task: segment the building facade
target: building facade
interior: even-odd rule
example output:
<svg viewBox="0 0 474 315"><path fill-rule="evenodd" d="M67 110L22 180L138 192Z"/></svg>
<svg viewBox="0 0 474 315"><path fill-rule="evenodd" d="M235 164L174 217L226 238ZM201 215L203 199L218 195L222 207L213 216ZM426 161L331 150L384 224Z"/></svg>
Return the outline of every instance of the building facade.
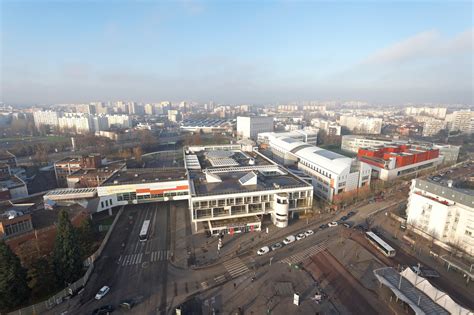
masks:
<svg viewBox="0 0 474 315"><path fill-rule="evenodd" d="M419 172L436 166L442 163L443 157L439 155L439 150L428 146L405 144L394 144L392 145L387 145L371 147L359 148L358 155L358 159L370 165L372 169L372 177L384 180L391 180Z"/></svg>
<svg viewBox="0 0 474 315"><path fill-rule="evenodd" d="M298 169L311 176L315 194L320 198L329 201L333 201L336 196L345 193L357 191L358 189L370 186L371 174L371 170L370 166L355 159L350 158L328 150L322 149L313 145L301 142L291 138L275 138L270 143L270 147L275 159L285 165L296 165Z"/></svg>
<svg viewBox="0 0 474 315"><path fill-rule="evenodd" d="M429 239L433 239L445 245L449 248L455 248L460 249L472 256L474 255L474 191L465 189L459 189L454 187L451 181L444 183L435 182L429 179L413 179L407 206L407 222L409 227L419 234Z"/></svg>
<svg viewBox="0 0 474 315"><path fill-rule="evenodd" d="M383 120L380 118L374 118L362 116L350 116L344 115L340 117L340 125L345 127L354 132L365 134L380 134L382 126Z"/></svg>
<svg viewBox="0 0 474 315"><path fill-rule="evenodd" d="M237 133L240 137L245 138L249 138L253 140L257 140L258 133L268 132L272 132L274 127L273 124L273 117L263 116L251 116L247 117L243 116L237 116Z"/></svg>
<svg viewBox="0 0 474 315"><path fill-rule="evenodd" d="M231 234L249 231L260 230L263 217L268 215L277 227L286 227L290 218L297 212L305 211L312 208L313 192L313 187L309 184L282 167L274 163L255 151L251 152L243 152L235 146L211 146L207 147L191 147L186 149L185 162L189 174L190 192L189 205L194 231L207 230L212 234L227 233Z"/></svg>

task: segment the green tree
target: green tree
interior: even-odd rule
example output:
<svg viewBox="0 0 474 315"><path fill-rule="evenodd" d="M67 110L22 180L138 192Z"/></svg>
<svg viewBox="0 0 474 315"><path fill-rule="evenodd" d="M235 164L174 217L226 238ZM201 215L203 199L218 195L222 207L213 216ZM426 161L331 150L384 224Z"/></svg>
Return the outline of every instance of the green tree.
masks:
<svg viewBox="0 0 474 315"><path fill-rule="evenodd" d="M38 298L44 296L49 293L54 291L56 285L52 267L50 262L46 257L41 257L33 262L28 270L29 286L31 288L33 297Z"/></svg>
<svg viewBox="0 0 474 315"><path fill-rule="evenodd" d="M27 273L26 269L22 267L20 260L3 240L0 243L0 310L6 310L19 305L24 302L29 298L30 292L27 282Z"/></svg>
<svg viewBox="0 0 474 315"><path fill-rule="evenodd" d="M69 219L68 214L66 210L61 210L59 213L57 232L53 253L53 268L56 281L59 286L65 286L77 280L81 276L83 267L82 260L81 249L78 240L77 230L73 226Z"/></svg>
<svg viewBox="0 0 474 315"><path fill-rule="evenodd" d="M92 245L94 241L94 232L91 219L86 219L88 220L84 220L78 230L79 234L79 242L82 254L84 258L90 255L91 253Z"/></svg>

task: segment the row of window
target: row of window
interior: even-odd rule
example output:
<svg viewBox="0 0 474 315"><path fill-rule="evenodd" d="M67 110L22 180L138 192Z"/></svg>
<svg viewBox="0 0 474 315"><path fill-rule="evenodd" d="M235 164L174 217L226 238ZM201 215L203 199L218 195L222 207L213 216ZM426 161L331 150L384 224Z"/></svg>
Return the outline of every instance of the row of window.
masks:
<svg viewBox="0 0 474 315"><path fill-rule="evenodd" d="M179 191L177 192L173 191L171 192L167 192L160 194L154 194L138 195L134 192L125 193L117 194L117 200L120 201L140 200L149 199L158 199L166 197L172 197L179 196L188 195L188 191Z"/></svg>
<svg viewBox="0 0 474 315"><path fill-rule="evenodd" d="M5 235L8 236L28 231L32 229L31 223L32 222L28 220L25 220L10 224L9 224L4 227Z"/></svg>
<svg viewBox="0 0 474 315"><path fill-rule="evenodd" d="M108 199L104 201L101 201L101 208L104 209L102 208L108 208L110 203L110 207L112 207L113 206L112 199ZM105 207L104 206L105 203Z"/></svg>
<svg viewBox="0 0 474 315"><path fill-rule="evenodd" d="M300 160L300 163L311 169L327 178L330 178L331 180L332 175L328 172L324 170L320 169L322 168L317 167L313 164L305 161L306 160Z"/></svg>

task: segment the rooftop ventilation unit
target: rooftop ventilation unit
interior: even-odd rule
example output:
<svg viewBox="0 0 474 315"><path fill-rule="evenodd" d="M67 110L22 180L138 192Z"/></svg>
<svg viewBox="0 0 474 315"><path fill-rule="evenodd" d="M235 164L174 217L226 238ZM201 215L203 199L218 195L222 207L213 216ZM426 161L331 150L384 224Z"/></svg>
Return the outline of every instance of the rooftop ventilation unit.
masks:
<svg viewBox="0 0 474 315"><path fill-rule="evenodd" d="M244 175L244 176L239 179L239 181L242 186L255 185L257 184L257 175L253 171Z"/></svg>

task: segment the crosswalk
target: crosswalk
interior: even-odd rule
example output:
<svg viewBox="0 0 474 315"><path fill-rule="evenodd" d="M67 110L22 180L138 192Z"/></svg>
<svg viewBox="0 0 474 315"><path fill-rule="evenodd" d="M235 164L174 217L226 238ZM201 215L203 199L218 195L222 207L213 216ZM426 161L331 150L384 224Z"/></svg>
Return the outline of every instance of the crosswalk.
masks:
<svg viewBox="0 0 474 315"><path fill-rule="evenodd" d="M140 264L145 261L154 262L169 260L171 256L170 250L159 250L155 251L151 251L149 255L142 253L138 253L122 255L119 258L117 263L123 267L128 266Z"/></svg>
<svg viewBox="0 0 474 315"><path fill-rule="evenodd" d="M249 272L249 270L247 266L238 258L234 258L234 259L224 262L223 264L225 268L231 276L233 278L235 278L239 276L248 272Z"/></svg>
<svg viewBox="0 0 474 315"><path fill-rule="evenodd" d="M318 253L324 251L327 247L327 241L323 241L323 242L317 244L303 251L283 259L279 262L283 263L287 263L285 264L293 263L292 264L301 262L305 259Z"/></svg>
<svg viewBox="0 0 474 315"><path fill-rule="evenodd" d="M134 254L129 254L124 256L120 256L119 259L118 263L122 265L123 266L135 265L141 263L143 258L143 253L138 253Z"/></svg>
<svg viewBox="0 0 474 315"><path fill-rule="evenodd" d="M160 250L158 251L154 251L150 253L150 260L151 262L168 260L169 259L171 255L169 250Z"/></svg>

